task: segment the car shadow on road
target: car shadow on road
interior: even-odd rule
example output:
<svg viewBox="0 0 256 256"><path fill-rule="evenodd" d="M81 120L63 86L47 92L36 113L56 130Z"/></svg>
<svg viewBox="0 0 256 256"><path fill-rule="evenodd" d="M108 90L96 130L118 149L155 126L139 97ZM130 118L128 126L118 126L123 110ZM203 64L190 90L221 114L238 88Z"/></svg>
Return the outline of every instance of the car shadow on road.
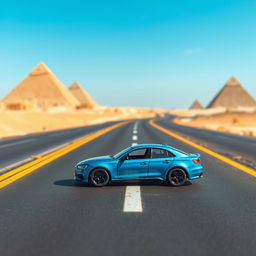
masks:
<svg viewBox="0 0 256 256"><path fill-rule="evenodd" d="M54 183L52 184L60 186L75 187L91 187L91 185L86 183L76 182L75 180L71 179L61 179L63 180L58 180L54 181Z"/></svg>
<svg viewBox="0 0 256 256"><path fill-rule="evenodd" d="M111 187L124 186L166 186L170 187L170 185L166 182L161 181L157 180L135 180L131 181L119 181L109 182L111 183L107 185ZM71 187L93 187L91 184L87 183L78 182L72 179L65 179L61 180L57 180L53 182L54 185ZM188 181L181 187L193 185L192 184L190 181L189 181Z"/></svg>

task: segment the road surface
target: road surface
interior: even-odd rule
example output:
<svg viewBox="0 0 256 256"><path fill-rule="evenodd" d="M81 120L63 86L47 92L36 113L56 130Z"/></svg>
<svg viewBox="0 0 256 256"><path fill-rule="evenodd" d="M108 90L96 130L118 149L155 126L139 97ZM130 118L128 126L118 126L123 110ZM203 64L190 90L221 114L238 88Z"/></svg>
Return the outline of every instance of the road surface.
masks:
<svg viewBox="0 0 256 256"><path fill-rule="evenodd" d="M137 134L133 133L135 122L129 123L107 133L63 156L18 180L0 190L0 256L15 255L112 255L175 255L254 255L256 242L256 211L255 200L256 188L255 178L215 158L163 133L149 125L147 120L141 120L137 122ZM201 154L205 172L204 178L188 183L184 186L175 188L157 181L117 182L102 188L76 185L73 180L73 167L79 161L88 157L113 154L134 143L161 143L166 142L175 147L188 152ZM133 186L140 189L141 211L137 212L124 212L125 191ZM28 144L23 144L23 149L26 153ZM184 132L182 127L179 132ZM253 153L249 151L248 156Z"/></svg>
<svg viewBox="0 0 256 256"><path fill-rule="evenodd" d="M186 137L190 138L197 142L202 144L207 147L215 150L215 151L227 156L241 156L245 159L252 162L256 162L255 154L256 152L256 138L254 137L243 136L215 131L201 129L199 128L188 127L179 125L172 122L174 116L170 116L166 118L159 120L157 123L166 128L170 129L183 135Z"/></svg>
<svg viewBox="0 0 256 256"><path fill-rule="evenodd" d="M61 130L42 133L38 133L22 136L12 138L8 138L0 140L0 169L33 156L49 150L84 136L108 126L117 122L109 122L103 124L93 125L84 127L65 129Z"/></svg>

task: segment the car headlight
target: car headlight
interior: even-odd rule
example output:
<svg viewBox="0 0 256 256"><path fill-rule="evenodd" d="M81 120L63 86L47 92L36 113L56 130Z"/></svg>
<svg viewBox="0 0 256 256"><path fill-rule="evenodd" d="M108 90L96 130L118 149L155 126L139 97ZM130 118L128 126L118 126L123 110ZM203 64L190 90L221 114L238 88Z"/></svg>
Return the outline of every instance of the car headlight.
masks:
<svg viewBox="0 0 256 256"><path fill-rule="evenodd" d="M88 164L80 164L76 166L78 168L76 169L85 170L88 166Z"/></svg>

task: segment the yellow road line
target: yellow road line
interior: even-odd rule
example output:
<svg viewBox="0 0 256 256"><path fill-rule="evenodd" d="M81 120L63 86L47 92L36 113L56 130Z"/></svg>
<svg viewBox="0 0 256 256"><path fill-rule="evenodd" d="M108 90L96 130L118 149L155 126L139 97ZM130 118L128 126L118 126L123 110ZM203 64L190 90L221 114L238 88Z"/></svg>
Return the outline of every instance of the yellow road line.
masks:
<svg viewBox="0 0 256 256"><path fill-rule="evenodd" d="M157 124L152 120L150 120L149 123L150 125L159 130L179 140L208 154L230 165L237 168L242 171L247 173L255 177L256 177L256 171L243 165L236 162L211 150L206 148L191 141L187 139L186 139L179 135Z"/></svg>
<svg viewBox="0 0 256 256"><path fill-rule="evenodd" d="M115 129L128 123L129 122L122 122L120 123L119 123L103 129L92 134L78 141L77 141L70 145L64 147L47 155L26 164L15 169L0 176L0 189L19 179L24 176L53 161L58 158L91 141Z"/></svg>

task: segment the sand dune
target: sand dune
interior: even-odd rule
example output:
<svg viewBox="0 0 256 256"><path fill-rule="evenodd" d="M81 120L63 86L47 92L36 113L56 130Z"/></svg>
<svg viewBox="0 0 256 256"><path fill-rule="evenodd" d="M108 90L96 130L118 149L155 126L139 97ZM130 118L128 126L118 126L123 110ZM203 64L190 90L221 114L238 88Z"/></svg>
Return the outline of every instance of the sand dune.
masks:
<svg viewBox="0 0 256 256"><path fill-rule="evenodd" d="M0 137L23 135L31 133L62 129L81 126L93 124L100 123L113 120L122 120L139 118L154 117L158 113L164 112L161 110L157 110L137 108L113 107L99 107L95 110L74 110L64 111L60 108L53 108L46 111L12 111L0 110Z"/></svg>
<svg viewBox="0 0 256 256"><path fill-rule="evenodd" d="M252 136L256 136L256 111L250 113L242 112L228 112L216 114L208 116L204 116L184 117L176 118L175 122L179 123L179 124L188 126L220 131L232 133L242 135Z"/></svg>

